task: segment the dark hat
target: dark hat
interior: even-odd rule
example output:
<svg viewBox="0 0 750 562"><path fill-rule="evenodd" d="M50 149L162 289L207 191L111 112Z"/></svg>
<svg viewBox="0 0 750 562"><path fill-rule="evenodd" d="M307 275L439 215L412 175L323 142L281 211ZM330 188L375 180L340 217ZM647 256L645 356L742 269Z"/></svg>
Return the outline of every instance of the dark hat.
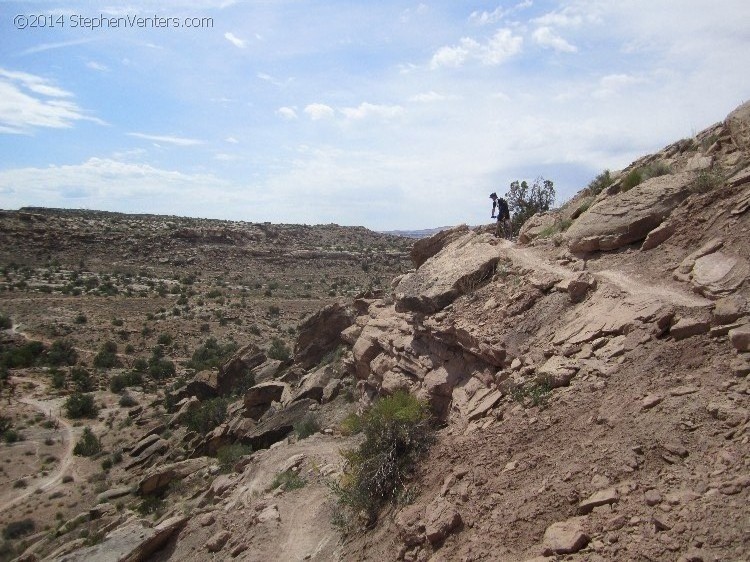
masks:
<svg viewBox="0 0 750 562"><path fill-rule="evenodd" d="M497 196L496 192L492 192L494 193L491 193L489 197L495 199L493 198L497 198Z"/></svg>

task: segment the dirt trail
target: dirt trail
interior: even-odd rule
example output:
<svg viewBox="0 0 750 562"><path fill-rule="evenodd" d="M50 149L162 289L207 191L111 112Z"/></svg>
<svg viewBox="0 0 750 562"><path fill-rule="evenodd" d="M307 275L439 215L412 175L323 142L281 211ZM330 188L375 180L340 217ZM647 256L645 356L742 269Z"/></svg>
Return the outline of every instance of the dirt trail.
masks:
<svg viewBox="0 0 750 562"><path fill-rule="evenodd" d="M695 308L704 308L712 305L712 301L674 287L650 283L640 279L635 279L623 271L613 270L603 270L595 272L590 271L598 281L613 284L619 289L631 295L640 297L647 296L651 299L679 306ZM571 277L577 273L563 266L551 263L544 257L537 255L529 248L520 247L511 242L503 240L500 245L514 262L524 267L537 270L541 269L564 278Z"/></svg>
<svg viewBox="0 0 750 562"><path fill-rule="evenodd" d="M53 413L60 408L59 400L47 401L27 397L20 399L20 402L33 407L58 424L61 428L63 441L66 445L62 458L49 475L37 482L33 488L24 491L14 498L0 505L0 514L14 507L39 490L46 491L51 489L61 482L63 477L74 461L73 451L75 444L75 429L66 421ZM14 377L14 379L23 382L38 382L24 377Z"/></svg>

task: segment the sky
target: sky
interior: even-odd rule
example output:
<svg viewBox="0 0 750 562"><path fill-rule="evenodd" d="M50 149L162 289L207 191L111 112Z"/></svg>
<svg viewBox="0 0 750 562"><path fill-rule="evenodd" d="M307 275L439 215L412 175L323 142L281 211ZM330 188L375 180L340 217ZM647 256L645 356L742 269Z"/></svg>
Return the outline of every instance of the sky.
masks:
<svg viewBox="0 0 750 562"><path fill-rule="evenodd" d="M718 122L750 97L750 2L743 0L632 0L394 1L252 0L8 1L0 0L0 209L45 206L281 223L361 225L379 231L490 223L490 192L506 193L510 182L542 176L555 182L558 203L568 199L604 169L618 170L636 159Z"/></svg>

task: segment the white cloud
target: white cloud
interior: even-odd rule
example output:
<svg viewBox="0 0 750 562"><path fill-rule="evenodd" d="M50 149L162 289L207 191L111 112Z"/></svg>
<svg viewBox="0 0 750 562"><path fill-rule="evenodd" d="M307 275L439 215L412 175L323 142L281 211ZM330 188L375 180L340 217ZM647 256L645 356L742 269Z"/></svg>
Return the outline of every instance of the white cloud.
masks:
<svg viewBox="0 0 750 562"><path fill-rule="evenodd" d="M291 107L281 107L277 110L277 114L286 120L293 120L298 118L297 113L295 109ZM307 112L307 108L305 111Z"/></svg>
<svg viewBox="0 0 750 562"><path fill-rule="evenodd" d="M131 204L133 199L141 198L148 206L150 200L161 198L174 201L174 197L207 197L209 192L227 184L211 175L203 174L190 175L181 172L161 169L142 163L129 163L107 158L92 157L81 164L0 170L0 190L5 191L11 205L20 206L33 202L44 201L47 206L71 206L71 198L76 206L105 209Z"/></svg>
<svg viewBox="0 0 750 562"><path fill-rule="evenodd" d="M478 25L485 25L497 23L504 17L506 13L502 6L498 6L493 12L484 11L481 12L477 11L472 12L469 17L469 21Z"/></svg>
<svg viewBox="0 0 750 562"><path fill-rule="evenodd" d="M324 104L318 103L314 103L306 106L304 112L309 115L312 120L318 120L330 118L334 116L334 110L329 106Z"/></svg>
<svg viewBox="0 0 750 562"><path fill-rule="evenodd" d="M56 86L46 79L29 73L10 71L0 68L0 133L10 133L14 134L29 133L32 129L40 127L57 128L69 128L76 120L87 120L102 124L101 120L85 115L84 111L74 102L69 99L73 94Z"/></svg>
<svg viewBox="0 0 750 562"><path fill-rule="evenodd" d="M541 46L547 48L551 48L559 52L565 52L572 53L577 52L577 48L558 35L549 27L540 27L533 32L532 37L535 42Z"/></svg>
<svg viewBox="0 0 750 562"><path fill-rule="evenodd" d="M431 90L431 91L424 93L414 95L409 98L409 102L410 101L421 103L427 103L443 101L454 99L457 99L457 96L451 95L445 95Z"/></svg>
<svg viewBox="0 0 750 562"><path fill-rule="evenodd" d="M239 144L239 141L234 137L230 136L226 138L225 137L225 142L233 144Z"/></svg>
<svg viewBox="0 0 750 562"><path fill-rule="evenodd" d="M242 49L246 48L247 44L246 40L241 39L230 32L226 32L224 35L224 38L235 46Z"/></svg>
<svg viewBox="0 0 750 562"><path fill-rule="evenodd" d="M94 38L85 38L62 42L41 44L27 49L21 52L21 55L25 55L34 54L51 50L70 47L87 43L97 40Z"/></svg>
<svg viewBox="0 0 750 562"><path fill-rule="evenodd" d="M193 146L202 144L204 142L196 139L172 136L164 135L153 135L141 133L127 133L129 136L152 141L159 143L165 143L177 146Z"/></svg>
<svg viewBox="0 0 750 562"><path fill-rule="evenodd" d="M110 69L105 65L94 61L90 61L86 63L86 67L96 71L102 72L106 72Z"/></svg>
<svg viewBox="0 0 750 562"><path fill-rule="evenodd" d="M452 67L458 67L471 60L475 60L487 65L498 65L521 51L523 40L521 36L513 34L512 30L504 28L496 31L494 35L483 44L478 43L475 39L466 37L461 39L458 45L441 47L433 56L430 63L430 68L435 69L445 66Z"/></svg>
<svg viewBox="0 0 750 562"><path fill-rule="evenodd" d="M366 102L362 102L357 108L344 108L340 111L349 119L358 120L374 116L388 119L396 117L404 113L404 108L400 106L377 105Z"/></svg>
<svg viewBox="0 0 750 562"><path fill-rule="evenodd" d="M593 92L594 97L606 97L636 84L644 83L646 80L642 77L625 74L611 74L601 78L598 89Z"/></svg>

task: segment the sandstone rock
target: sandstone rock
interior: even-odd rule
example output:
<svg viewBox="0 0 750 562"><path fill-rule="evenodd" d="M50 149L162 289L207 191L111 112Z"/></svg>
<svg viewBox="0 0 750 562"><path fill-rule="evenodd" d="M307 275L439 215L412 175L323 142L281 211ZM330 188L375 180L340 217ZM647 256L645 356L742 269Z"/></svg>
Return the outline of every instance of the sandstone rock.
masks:
<svg viewBox="0 0 750 562"><path fill-rule="evenodd" d="M140 452L140 454L136 455L131 451L131 455L135 457L125 465L125 469L128 470L140 465L147 464L151 461L153 457L167 451L169 447L169 442L156 436L158 438L152 443Z"/></svg>
<svg viewBox="0 0 750 562"><path fill-rule="evenodd" d="M539 378L548 384L550 388L558 388L568 386L570 382L575 376L579 368L578 361L558 356L553 356L546 361L538 371Z"/></svg>
<svg viewBox="0 0 750 562"><path fill-rule="evenodd" d="M691 282L697 291L705 296L718 296L732 294L750 277L750 266L746 260L718 251L698 258L695 262L690 274Z"/></svg>
<svg viewBox="0 0 750 562"><path fill-rule="evenodd" d="M568 281L567 290L571 302L578 303L584 300L589 291L595 289L597 285L596 279L589 272L582 272L575 278Z"/></svg>
<svg viewBox="0 0 750 562"><path fill-rule="evenodd" d="M243 437L243 442L252 446L253 450L264 449L285 438L293 429L294 424L302 420L309 410L311 405L318 403L310 399L303 399L293 403L264 420L252 429L248 434Z"/></svg>
<svg viewBox="0 0 750 562"><path fill-rule="evenodd" d="M258 420L266 412L273 402L280 402L285 392L288 392L288 384L277 381L269 381L254 386L245 393L244 402L246 416Z"/></svg>
<svg viewBox="0 0 750 562"><path fill-rule="evenodd" d="M182 401L176 413L172 417L168 423L169 427L173 427L184 422L184 421L191 412L197 410L200 406L200 400L194 396L190 396L190 397Z"/></svg>
<svg viewBox="0 0 750 562"><path fill-rule="evenodd" d="M424 509L421 505L414 504L401 509L395 519L395 524L399 531L399 536L402 542L408 547L412 547L423 543L425 539L424 533L425 531L425 525L422 518Z"/></svg>
<svg viewBox="0 0 750 562"><path fill-rule="evenodd" d="M400 390L409 391L413 385L413 381L406 375L398 371L389 371L391 370L385 372L381 382L381 386L380 390L383 395L391 395Z"/></svg>
<svg viewBox="0 0 750 562"><path fill-rule="evenodd" d="M447 245L441 252L427 260L416 272L405 275L396 288L396 310L400 312L412 311L430 314L440 311L459 296L472 291L481 284L490 279L500 258L498 247L493 244L493 237L488 234L478 235L472 231Z"/></svg>
<svg viewBox="0 0 750 562"><path fill-rule="evenodd" d="M710 328L710 323L707 321L688 318L682 318L670 328L670 333L676 341L702 334L708 333Z"/></svg>
<svg viewBox="0 0 750 562"><path fill-rule="evenodd" d="M750 354L744 353L746 354L741 354L736 357L732 359L730 367L734 375L738 377L743 377L750 374Z"/></svg>
<svg viewBox="0 0 750 562"><path fill-rule="evenodd" d="M658 490L653 489L645 491L644 498L645 503L649 506L653 506L657 505L662 502L662 497Z"/></svg>
<svg viewBox="0 0 750 562"><path fill-rule="evenodd" d="M708 241L701 247L685 257L675 272L675 276L679 278L678 274L686 275L690 273L697 259L715 252L722 248L724 243L722 238L717 237Z"/></svg>
<svg viewBox="0 0 750 562"><path fill-rule="evenodd" d="M172 481L184 478L208 466L209 460L202 456L201 458L189 459L175 463L156 467L143 476L138 485L138 493L142 495L157 494L167 488Z"/></svg>
<svg viewBox="0 0 750 562"><path fill-rule="evenodd" d="M250 371L265 361L266 357L262 350L253 344L248 344L239 350L223 365L219 369L216 379L216 386L218 394L222 396L226 396L232 394L244 381Z"/></svg>
<svg viewBox="0 0 750 562"><path fill-rule="evenodd" d="M354 345L359 337L362 331L362 326L354 324L341 332L340 336L342 341L350 345Z"/></svg>
<svg viewBox="0 0 750 562"><path fill-rule="evenodd" d="M324 389L331 380L334 373L333 368L329 365L325 365L308 374L302 378L300 386L294 396L293 401L309 398L321 402L323 398Z"/></svg>
<svg viewBox="0 0 750 562"><path fill-rule="evenodd" d="M571 251L583 253L612 250L643 239L667 217L689 194L689 187L693 177L692 171L656 177L648 180L630 190L603 199L593 205L587 212L580 216L565 233Z"/></svg>
<svg viewBox="0 0 750 562"><path fill-rule="evenodd" d="M663 396L659 395L648 395L642 400L641 405L641 409L646 410L651 409L663 401Z"/></svg>
<svg viewBox="0 0 750 562"><path fill-rule="evenodd" d="M583 501L579 504L578 511L579 514L584 515L590 513L594 508L605 505L610 505L619 501L619 495L616 489L612 488L600 490L587 499Z"/></svg>
<svg viewBox="0 0 750 562"><path fill-rule="evenodd" d="M210 526L214 524L216 520L213 512L208 512L200 515L196 518L196 522L202 527L206 527Z"/></svg>
<svg viewBox="0 0 750 562"><path fill-rule="evenodd" d="M123 486L119 487L110 489L98 494L97 499L98 503L104 503L117 498L123 497L132 493L132 488L128 486Z"/></svg>
<svg viewBox="0 0 750 562"><path fill-rule="evenodd" d="M677 224L667 220L662 223L656 228L649 232L641 247L641 251L647 251L657 247L660 245L672 236L676 230Z"/></svg>
<svg viewBox="0 0 750 562"><path fill-rule="evenodd" d="M363 329L352 350L353 356L357 371L356 373L358 378L365 379L369 376L370 372L369 368L371 361L381 353L382 349L378 341L378 337L382 332L381 328L368 324Z"/></svg>
<svg viewBox="0 0 750 562"><path fill-rule="evenodd" d="M217 379L218 381L218 372L209 370L205 370L197 373L186 385L186 391L188 395L196 397L201 401L210 399L218 396Z"/></svg>
<svg viewBox="0 0 750 562"><path fill-rule="evenodd" d="M729 132L733 142L739 148L746 153L750 153L750 102L746 102L738 107L728 115L725 121L725 125Z"/></svg>
<svg viewBox="0 0 750 562"><path fill-rule="evenodd" d="M498 390L494 390L483 395L480 400L470 403L469 410L468 420L471 421L478 419L485 416L502 398L502 393Z"/></svg>
<svg viewBox="0 0 750 562"><path fill-rule="evenodd" d="M532 240L540 236L545 230L550 231L560 219L559 215L554 212L547 212L545 213L538 213L529 218L522 226L518 236L518 242L521 244L527 244Z"/></svg>
<svg viewBox="0 0 750 562"><path fill-rule="evenodd" d="M721 325L730 324L743 316L748 311L746 299L740 295L733 295L728 297L722 298L716 301L713 316L716 323Z"/></svg>
<svg viewBox="0 0 750 562"><path fill-rule="evenodd" d="M264 506L261 503L261 508L258 513L257 517L258 523L276 523L280 522L281 518L279 513L278 506L275 504Z"/></svg>
<svg viewBox="0 0 750 562"><path fill-rule="evenodd" d="M308 369L318 364L324 356L334 350L341 342L340 333L354 323L354 314L352 310L336 302L321 309L306 320L300 325L295 349L294 362Z"/></svg>
<svg viewBox="0 0 750 562"><path fill-rule="evenodd" d="M206 548L209 552L213 553L221 551L225 545L231 537L231 532L224 530L216 533L207 540L206 544Z"/></svg>
<svg viewBox="0 0 750 562"><path fill-rule="evenodd" d="M410 256L415 268L419 268L424 262L441 251L446 246L456 239L468 233L469 229L467 225L463 224L453 228L442 231L428 238L424 238L416 241L411 249Z"/></svg>
<svg viewBox="0 0 750 562"><path fill-rule="evenodd" d="M327 385L323 388L322 403L326 403L336 398L341 390L342 384L340 379L336 378L329 381Z"/></svg>
<svg viewBox="0 0 750 562"><path fill-rule="evenodd" d="M118 528L108 533L100 544L81 549L56 559L59 562L138 562L147 560L167 543L173 535L179 531L187 522L189 518L182 516L175 516L150 529L144 521L138 520Z"/></svg>
<svg viewBox="0 0 750 562"><path fill-rule="evenodd" d="M730 341L733 347L739 352L750 352L750 325L745 325L745 326L731 330L730 329L729 335Z"/></svg>
<svg viewBox="0 0 750 562"><path fill-rule="evenodd" d="M425 524L425 535L428 541L433 544L438 544L461 525L462 521L460 514L453 504L441 498L439 498L427 508L427 520Z"/></svg>
<svg viewBox="0 0 750 562"><path fill-rule="evenodd" d="M709 156L704 156L700 154L696 154L687 162L685 170L688 171L700 171L712 168L713 162L713 157Z"/></svg>
<svg viewBox="0 0 750 562"><path fill-rule="evenodd" d="M583 529L583 524L584 518L580 517L576 517L564 521L555 523L549 526L545 531L542 548L544 556L551 556L555 554L569 554L577 552L586 546L590 539Z"/></svg>

